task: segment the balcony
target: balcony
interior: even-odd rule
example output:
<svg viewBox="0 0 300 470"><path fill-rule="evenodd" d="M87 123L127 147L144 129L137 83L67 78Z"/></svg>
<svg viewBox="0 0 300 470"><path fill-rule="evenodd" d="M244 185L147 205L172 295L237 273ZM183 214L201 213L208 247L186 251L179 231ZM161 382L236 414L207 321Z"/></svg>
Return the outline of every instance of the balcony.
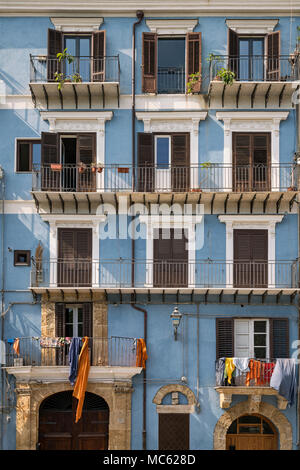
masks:
<svg viewBox="0 0 300 470"><path fill-rule="evenodd" d="M252 208L253 204L261 204L260 210L268 204L275 204L275 210L279 209L279 203L292 203L296 198L298 187L298 165L285 163L269 165L243 165L237 166L214 163L205 163L200 165L173 167L152 166L136 167L134 172L131 165L105 165L98 168L86 164L84 168L78 165L49 165L35 166L32 173L32 192L37 203L55 203L79 201L99 201L99 191L104 202L112 202L109 193L117 193L117 198L122 194L130 193L133 201L141 202L141 192L150 201L157 202L157 198L161 196L165 202L196 202L211 205L211 210L213 203L223 204L225 213L228 204L233 203L239 208L241 202L246 203ZM173 198L175 192L177 200Z"/></svg>
<svg viewBox="0 0 300 470"><path fill-rule="evenodd" d="M8 373L15 374L19 379L24 378L45 380L49 382L52 380L68 380L69 370L69 361L68 356L71 338L64 338L61 342L56 338L30 337L19 338L19 356L13 351L13 344L7 341L5 342L6 360L5 366ZM136 366L136 338L118 337L114 336L109 338L89 338L90 361L91 367L89 375L89 379L98 378L127 378L132 376L141 372L141 368Z"/></svg>
<svg viewBox="0 0 300 470"><path fill-rule="evenodd" d="M250 369L249 372L244 372L238 371L237 375L232 377L230 384L227 378L220 377L220 373L218 370L218 361L216 361L216 390L220 396L220 408L229 408L231 404L233 395L249 396L252 404L253 411L258 411L262 396L265 395L273 395L277 396L277 404L279 409L286 409L288 403L286 399L278 394L276 390L270 386L271 377L276 363L276 359L256 359L258 358L249 360Z"/></svg>
<svg viewBox="0 0 300 470"><path fill-rule="evenodd" d="M69 260L59 259L44 262L41 269L33 268L31 274L31 288L33 292L38 293L74 293L96 291L107 293L146 293L150 292L158 294L167 293L173 294L180 293L212 294L220 296L224 294L237 295L274 295L278 297L282 295L295 296L298 291L298 261L292 261L240 261L230 262L215 260L181 261L136 260L134 264L134 284L132 280L132 261L127 259L117 260Z"/></svg>
<svg viewBox="0 0 300 470"><path fill-rule="evenodd" d="M73 64L61 64L57 58L46 56L34 56L30 55L30 88L33 101L36 107L46 109L94 109L105 108L107 102L119 105L120 87L120 69L119 56L106 56L101 58L97 58L85 56L75 57ZM55 78L56 72L60 74L63 80L61 88Z"/></svg>
<svg viewBox="0 0 300 470"><path fill-rule="evenodd" d="M186 89L186 79L184 67L158 67L157 79L158 81L157 88L158 94L184 94Z"/></svg>
<svg viewBox="0 0 300 470"><path fill-rule="evenodd" d="M246 56L242 55L238 57L219 55L211 58L209 75L210 79L209 92L208 92L212 106L218 105L222 107L241 108L290 108L292 105L291 96L295 90L294 82L299 79L299 65L298 58L281 55L277 57L259 56L260 55ZM222 68L232 71L235 75L234 83L231 85L227 85L217 76Z"/></svg>

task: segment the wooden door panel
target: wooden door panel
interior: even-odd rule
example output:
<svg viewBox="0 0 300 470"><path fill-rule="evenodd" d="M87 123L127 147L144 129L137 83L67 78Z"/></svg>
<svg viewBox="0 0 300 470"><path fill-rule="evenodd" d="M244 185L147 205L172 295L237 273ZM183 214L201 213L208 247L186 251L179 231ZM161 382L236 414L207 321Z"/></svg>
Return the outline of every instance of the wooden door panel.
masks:
<svg viewBox="0 0 300 470"><path fill-rule="evenodd" d="M234 287L266 287L268 284L268 230L234 230L234 265L233 269L234 283Z"/></svg>
<svg viewBox="0 0 300 470"><path fill-rule="evenodd" d="M41 439L40 444L40 450L73 450L72 447L72 436L68 433L62 433L60 434L58 433L54 435L45 435L43 439Z"/></svg>
<svg viewBox="0 0 300 470"><path fill-rule="evenodd" d="M188 252L186 249L187 240L183 230L181 230L181 239L176 237L174 229L169 229L170 239L163 239L163 230L159 228L158 237L154 239L154 254L153 277L153 284L157 287L183 287L188 285Z"/></svg>
<svg viewBox="0 0 300 470"><path fill-rule="evenodd" d="M159 414L159 450L189 450L189 414L174 413Z"/></svg>

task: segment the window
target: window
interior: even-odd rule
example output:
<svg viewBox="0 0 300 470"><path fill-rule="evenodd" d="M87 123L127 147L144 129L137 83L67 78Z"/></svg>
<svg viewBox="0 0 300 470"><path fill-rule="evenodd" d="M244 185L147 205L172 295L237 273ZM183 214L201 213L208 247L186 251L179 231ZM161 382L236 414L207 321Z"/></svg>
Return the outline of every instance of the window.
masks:
<svg viewBox="0 0 300 470"><path fill-rule="evenodd" d="M268 320L253 320L244 319L246 320L235 319L234 326L235 335L234 339L235 349L234 357L248 357L260 359L265 359L270 357L269 350L269 324Z"/></svg>
<svg viewBox="0 0 300 470"><path fill-rule="evenodd" d="M64 38L64 48L67 48L67 52L74 57L74 61L70 65L67 60L64 65L65 67L65 72L67 76L75 74L79 74L83 81L90 81L90 75L91 69L90 65L91 47L91 36L79 35L65 35Z"/></svg>
<svg viewBox="0 0 300 470"><path fill-rule="evenodd" d="M14 266L30 266L31 262L31 254L30 250L15 250L14 253Z"/></svg>
<svg viewBox="0 0 300 470"><path fill-rule="evenodd" d="M93 331L92 324L92 303L70 304L60 303L56 303L55 306L56 331L55 333L57 337L81 337L86 336L91 337L93 336L92 331Z"/></svg>
<svg viewBox="0 0 300 470"><path fill-rule="evenodd" d="M185 38L158 38L157 46L158 52L158 93L185 93Z"/></svg>
<svg viewBox="0 0 300 470"><path fill-rule="evenodd" d="M16 171L19 172L31 172L35 168L39 167L41 160L41 140L37 139L35 140L19 139L17 140Z"/></svg>
<svg viewBox="0 0 300 470"><path fill-rule="evenodd" d="M82 306L78 305L66 305L65 312L65 331L66 337L83 337L83 310Z"/></svg>
<svg viewBox="0 0 300 470"><path fill-rule="evenodd" d="M239 37L239 80L243 80L248 81L248 80L259 81L263 80L264 74L264 38L258 37Z"/></svg>

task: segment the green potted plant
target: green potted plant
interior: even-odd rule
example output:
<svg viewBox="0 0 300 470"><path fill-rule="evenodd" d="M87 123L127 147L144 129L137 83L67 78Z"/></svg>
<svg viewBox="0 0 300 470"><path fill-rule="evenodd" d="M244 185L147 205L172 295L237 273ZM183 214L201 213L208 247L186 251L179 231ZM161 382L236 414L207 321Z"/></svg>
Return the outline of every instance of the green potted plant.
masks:
<svg viewBox="0 0 300 470"><path fill-rule="evenodd" d="M200 74L198 71L197 73L191 74L189 75L189 79L187 83L187 94L192 94L194 90L194 86L199 80Z"/></svg>
<svg viewBox="0 0 300 470"><path fill-rule="evenodd" d="M82 81L82 78L79 73L76 73L71 76L72 82L79 83L83 82Z"/></svg>
<svg viewBox="0 0 300 470"><path fill-rule="evenodd" d="M60 91L64 83L72 81L72 77L68 76L67 76L62 72L56 71L54 75L55 81L59 82L58 83L58 88ZM74 62L74 57L70 54L67 52L67 48L65 48L62 53L57 53L57 58L59 63L60 63L64 60L65 60L70 64Z"/></svg>
<svg viewBox="0 0 300 470"><path fill-rule="evenodd" d="M92 163L91 164L91 169L93 173L99 172L97 173L102 173L103 169L103 165L102 164Z"/></svg>
<svg viewBox="0 0 300 470"><path fill-rule="evenodd" d="M234 81L235 77L235 73L223 67L218 71L217 76L218 77L227 85L232 85Z"/></svg>
<svg viewBox="0 0 300 470"><path fill-rule="evenodd" d="M201 176L198 188L192 188L191 192L202 192L202 188L201 187L208 178L209 174L209 172L200 172ZM204 162L200 164L199 167L205 169L209 169L212 165L212 163L210 162Z"/></svg>

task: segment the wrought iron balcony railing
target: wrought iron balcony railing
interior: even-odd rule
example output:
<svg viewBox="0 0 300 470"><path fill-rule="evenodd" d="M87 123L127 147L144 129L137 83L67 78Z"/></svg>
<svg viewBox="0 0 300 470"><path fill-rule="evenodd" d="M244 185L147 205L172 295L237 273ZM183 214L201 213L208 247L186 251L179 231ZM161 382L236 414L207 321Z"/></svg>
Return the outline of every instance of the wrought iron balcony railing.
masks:
<svg viewBox="0 0 300 470"><path fill-rule="evenodd" d="M192 166L169 166L165 165L147 166L138 166L133 169L132 165L106 165L102 166L90 165L68 165L58 164L34 166L32 173L33 177L32 186L33 191L76 192L91 192L96 191L119 192L123 191L150 192L185 192L189 191L224 192L232 191L237 192L281 191L294 190L298 189L299 170L297 165L292 163L284 163L268 165L228 165L216 163L206 163Z"/></svg>
<svg viewBox="0 0 300 470"><path fill-rule="evenodd" d="M73 62L69 64L65 61L60 62L58 59L50 56L38 56L30 55L30 83L36 83L55 82L57 75L66 82L78 83L83 82L120 82L120 69L119 56L110 56L98 57L86 56L74 57Z"/></svg>
<svg viewBox="0 0 300 470"><path fill-rule="evenodd" d="M235 368L232 376L229 382L228 377L224 374L224 370L220 368L218 359L216 362L216 386L225 386L232 387L236 386L259 387L269 387L271 378L276 364L276 359L258 359L250 358L249 363L249 371L243 372Z"/></svg>
<svg viewBox="0 0 300 470"><path fill-rule="evenodd" d="M19 339L19 354L17 355L13 348L13 342L5 341L6 360L5 367L28 366L69 366L69 361L68 356L71 338L54 338L32 337L23 337ZM109 338L101 338L95 337L89 338L90 362L92 366L111 366L136 367L136 340L132 338L114 336Z"/></svg>
<svg viewBox="0 0 300 470"><path fill-rule="evenodd" d="M231 261L233 262L215 260L180 261L168 260L135 260L134 266L135 278L134 285L132 285L132 261L127 259L115 260L58 259L45 262L38 268L34 266L31 272L31 288L43 287L50 288L76 287L113 288L176 288L192 287L199 288L260 288L270 288L293 289L298 287L298 261Z"/></svg>
<svg viewBox="0 0 300 470"><path fill-rule="evenodd" d="M233 72L234 72L236 81L265 82L291 82L299 79L299 62L298 58L286 55L281 55L276 57L272 57L260 55L242 55L238 56L218 55L214 55L210 61L210 80L218 80L218 73L224 68Z"/></svg>
<svg viewBox="0 0 300 470"><path fill-rule="evenodd" d="M158 74L157 78L158 82L157 87L158 93L179 94L184 94L186 86L185 79L185 72L184 67L158 67Z"/></svg>

